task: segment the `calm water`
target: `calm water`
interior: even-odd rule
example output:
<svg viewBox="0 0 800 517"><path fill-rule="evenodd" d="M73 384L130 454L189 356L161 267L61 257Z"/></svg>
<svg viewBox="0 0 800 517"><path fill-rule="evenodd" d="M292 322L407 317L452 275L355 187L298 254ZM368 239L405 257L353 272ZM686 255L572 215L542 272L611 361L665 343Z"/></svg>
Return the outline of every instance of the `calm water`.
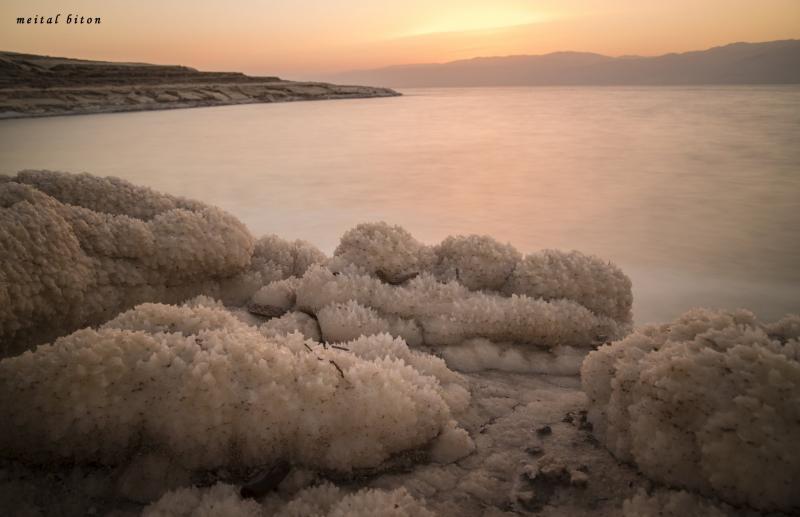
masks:
<svg viewBox="0 0 800 517"><path fill-rule="evenodd" d="M238 215L256 235L271 233L309 240L331 253L343 231L359 222L380 219L403 225L420 239L432 243L457 232L489 234L524 251L551 248L577 249L605 257L621 265L633 280L637 322L664 321L693 306L750 307L767 319L800 309L800 87L709 87L705 88L507 88L407 90L401 98L238 106L173 111L0 121L0 169L8 174L24 168L44 168L118 176L159 190L207 201Z"/></svg>

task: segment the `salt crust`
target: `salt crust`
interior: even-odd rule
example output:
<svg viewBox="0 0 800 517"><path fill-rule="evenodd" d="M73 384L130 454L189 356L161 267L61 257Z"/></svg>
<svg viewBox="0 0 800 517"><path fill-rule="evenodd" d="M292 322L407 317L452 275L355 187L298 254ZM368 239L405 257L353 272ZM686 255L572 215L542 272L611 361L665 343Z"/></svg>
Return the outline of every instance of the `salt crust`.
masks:
<svg viewBox="0 0 800 517"><path fill-rule="evenodd" d="M148 301L176 303L201 293L221 298L227 303L242 304L264 283L303 273L309 264L326 260L321 252L304 241L289 242L272 235L255 241L243 224L222 210L202 203L160 193L119 179L46 171L23 171L14 176L0 176L0 355L9 355L88 325L100 323L137 304Z"/></svg>
<svg viewBox="0 0 800 517"><path fill-rule="evenodd" d="M491 368L503 370L576 374L585 352L600 344L624 337L631 329L631 282L614 264L576 252L544 251L524 256L510 245L500 243L487 236L451 236L435 246L424 246L403 228L382 223L364 223L345 233L330 262L311 264L302 276L270 283L257 292L251 301L279 315L283 310L310 314L318 321L321 340L332 343L383 333L402 338L409 346L437 347L455 367L469 371ZM293 317L274 325L277 332L299 331L309 336L305 321L292 328Z"/></svg>
<svg viewBox="0 0 800 517"><path fill-rule="evenodd" d="M547 301L522 295L505 296L498 293L472 291L454 281L442 283L430 274L422 274L399 286L390 285L370 275L347 269L335 273L325 266L314 265L297 281L292 283L294 294L283 298L295 300L295 304L287 309L315 314L319 321L323 339L332 342L352 339L358 336L385 332L403 338L412 346L422 345L435 346L457 345L471 338L484 338L497 343L515 343L538 349L551 349L566 346L587 348L623 336L628 332L629 324L596 314L574 301L567 299ZM279 289L291 287L284 281ZM268 286L264 290L276 291L276 287Z"/></svg>
<svg viewBox="0 0 800 517"><path fill-rule="evenodd" d="M373 517L377 516L398 517L432 517L436 515L414 498L403 488L392 490L364 489L349 493L329 483L325 483L299 492L290 501L285 502L278 496L270 496L262 503L240 498L237 489L229 485L219 484L206 489L192 488L181 489L167 493L158 501L144 509L143 517L254 517L258 516L291 517Z"/></svg>
<svg viewBox="0 0 800 517"><path fill-rule="evenodd" d="M403 228L380 222L359 224L344 234L330 264L331 269L337 272L350 266L363 273L393 282L407 279L413 275L428 273L441 282L455 281L471 291L497 291L509 296L514 294L549 300L568 299L580 304L600 316L605 316L623 323L631 321L632 296L630 279L616 266L607 261L575 251L544 250L524 256L509 244L503 244L488 236L473 235L448 237L436 246L427 246L419 242Z"/></svg>
<svg viewBox="0 0 800 517"><path fill-rule="evenodd" d="M280 317L270 319L259 327L262 334L268 337L277 337L296 332L300 333L305 339L309 339L317 342L321 342L321 334L319 329L319 325L316 319L302 312L288 312Z"/></svg>
<svg viewBox="0 0 800 517"><path fill-rule="evenodd" d="M597 436L618 459L634 463L648 477L673 486L687 488L718 497L732 504L746 504L756 508L786 510L800 507L800 494L797 490L800 466L800 315L791 315L774 324L762 324L750 311L719 311L695 308L670 324L644 327L622 340L600 348L588 355L582 366L582 385L590 400L589 416Z"/></svg>
<svg viewBox="0 0 800 517"><path fill-rule="evenodd" d="M307 467L347 471L354 468L375 467L395 453L426 446L438 438L444 442L432 454L434 460L459 456L450 450L459 443L462 456L472 451L471 439L458 433L451 414L468 406L469 394L460 375L448 370L441 359L408 349L404 342L385 335L363 338L336 348L306 340L298 332L278 337L266 335L204 297L183 306L143 304L121 315L97 329L87 328L0 363L0 418L13 430L0 436L2 455L39 463L62 459L122 465L139 450L156 450L189 469L264 465L282 459Z"/></svg>

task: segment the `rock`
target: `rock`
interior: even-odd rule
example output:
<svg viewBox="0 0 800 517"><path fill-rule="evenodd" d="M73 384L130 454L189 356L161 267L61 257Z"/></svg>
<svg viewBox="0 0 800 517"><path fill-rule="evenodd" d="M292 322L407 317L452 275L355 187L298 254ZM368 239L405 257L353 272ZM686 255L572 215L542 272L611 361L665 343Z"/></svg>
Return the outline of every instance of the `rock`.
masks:
<svg viewBox="0 0 800 517"><path fill-rule="evenodd" d="M526 450L524 451L533 456L541 456L544 452L543 448L539 446L532 446L525 449Z"/></svg>
<svg viewBox="0 0 800 517"><path fill-rule="evenodd" d="M276 489L281 482L287 477L291 469L290 465L286 461L281 461L269 469L259 474L242 487L240 491L241 496L245 498L259 498Z"/></svg>
<svg viewBox="0 0 800 517"><path fill-rule="evenodd" d="M557 490L561 487L567 488L571 487L584 488L588 485L588 477L585 466L574 467L569 465L562 459L544 455L537 463L523 468L521 475L523 482L527 482L528 486L517 491L517 501L522 504L523 508L530 511L537 511L550 502Z"/></svg>
<svg viewBox="0 0 800 517"><path fill-rule="evenodd" d="M570 478L570 485L580 487L585 487L588 483L588 474L582 471L578 470L569 470Z"/></svg>

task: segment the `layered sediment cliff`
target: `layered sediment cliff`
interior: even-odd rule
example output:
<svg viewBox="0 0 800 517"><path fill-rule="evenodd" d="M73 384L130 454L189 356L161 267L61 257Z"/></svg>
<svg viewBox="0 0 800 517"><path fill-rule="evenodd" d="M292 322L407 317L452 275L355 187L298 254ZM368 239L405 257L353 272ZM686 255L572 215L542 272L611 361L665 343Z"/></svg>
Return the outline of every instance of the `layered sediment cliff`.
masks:
<svg viewBox="0 0 800 517"><path fill-rule="evenodd" d="M399 93L386 88L289 81L274 77L253 77L233 72L202 72L185 66L170 66L135 63L119 63L61 58L6 52L0 52L0 118L8 118L181 108L251 103L395 96Z"/></svg>

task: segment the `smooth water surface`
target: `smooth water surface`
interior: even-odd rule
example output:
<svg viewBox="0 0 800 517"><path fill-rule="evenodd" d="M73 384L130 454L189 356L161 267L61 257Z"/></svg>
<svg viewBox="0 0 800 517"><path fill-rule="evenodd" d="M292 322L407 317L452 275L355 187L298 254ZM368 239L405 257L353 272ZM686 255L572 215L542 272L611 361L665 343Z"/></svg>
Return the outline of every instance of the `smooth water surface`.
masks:
<svg viewBox="0 0 800 517"><path fill-rule="evenodd" d="M789 311L800 312L800 87L538 88L410 89L397 98L232 106L183 110L0 121L0 167L5 174L32 167L117 176L163 191L211 202L239 216L257 236L266 233L310 240L330 254L344 230L362 221L383 220L404 226L422 241L433 243L452 233L489 234L526 252L544 248L578 249L617 262L634 280L636 322L664 321L693 306L750 307L764 318L776 318Z"/></svg>

